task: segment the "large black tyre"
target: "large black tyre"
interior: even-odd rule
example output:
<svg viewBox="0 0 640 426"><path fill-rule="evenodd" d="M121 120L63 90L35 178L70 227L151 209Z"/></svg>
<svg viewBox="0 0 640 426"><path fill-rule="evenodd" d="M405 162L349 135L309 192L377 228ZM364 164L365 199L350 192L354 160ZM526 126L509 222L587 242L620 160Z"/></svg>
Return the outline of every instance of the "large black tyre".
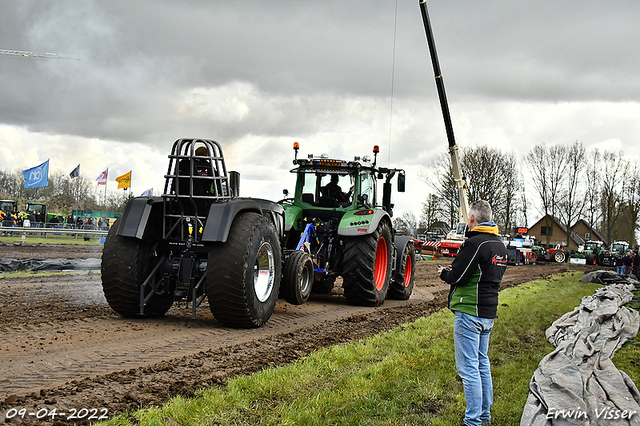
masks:
<svg viewBox="0 0 640 426"><path fill-rule="evenodd" d="M557 250L555 251L554 251L552 256L553 260L557 263L564 263L566 259L566 253L562 250Z"/></svg>
<svg viewBox="0 0 640 426"><path fill-rule="evenodd" d="M116 232L120 219L117 220L111 228L104 244L101 265L101 272L103 292L108 303L115 312L126 317L135 317L140 315L140 288L160 259L152 249L152 245L136 238L117 236ZM146 302L143 317L158 317L164 315L172 305L174 298L172 293L166 292L159 294L155 294Z"/></svg>
<svg viewBox="0 0 640 426"><path fill-rule="evenodd" d="M386 222L382 221L375 232L361 237L353 237L346 239L343 254L343 286L345 296L350 304L369 306L378 306L383 303L387 295L391 278L392 266L392 251L391 232L389 226Z"/></svg>
<svg viewBox="0 0 640 426"><path fill-rule="evenodd" d="M240 213L234 220L226 242L217 244L209 251L206 274L206 288L211 311L216 319L226 326L238 328L251 328L263 326L272 315L278 296L281 274L281 247L274 225L264 216L251 212Z"/></svg>
<svg viewBox="0 0 640 426"><path fill-rule="evenodd" d="M389 286L387 298L391 299L404 300L409 299L412 293L414 285L415 261L415 251L411 242L410 242L404 246L403 253L399 254L398 266L395 271L395 274Z"/></svg>
<svg viewBox="0 0 640 426"><path fill-rule="evenodd" d="M299 305L304 303L309 297L311 293L314 279L314 269L312 257L308 253L301 251L295 251L289 256L285 262L283 271L280 291L282 296L288 303Z"/></svg>

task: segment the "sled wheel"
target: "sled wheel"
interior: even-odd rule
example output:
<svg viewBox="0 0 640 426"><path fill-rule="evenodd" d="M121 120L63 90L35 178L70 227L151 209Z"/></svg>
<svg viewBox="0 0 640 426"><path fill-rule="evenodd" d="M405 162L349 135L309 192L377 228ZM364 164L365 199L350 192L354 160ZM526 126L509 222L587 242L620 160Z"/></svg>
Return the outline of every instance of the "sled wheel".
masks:
<svg viewBox="0 0 640 426"><path fill-rule="evenodd" d="M411 243L406 244L400 259L399 267L396 269L394 279L391 281L387 297L391 299L407 300L411 296L414 285L415 259L415 254Z"/></svg>
<svg viewBox="0 0 640 426"><path fill-rule="evenodd" d="M273 313L278 295L281 273L281 249L274 225L264 216L252 212L240 213L234 220L226 242L216 244L208 253L206 285L210 309L216 319L227 326L238 328L250 328L263 326Z"/></svg>
<svg viewBox="0 0 640 426"><path fill-rule="evenodd" d="M292 304L299 305L304 303L308 298L311 293L314 279L314 274L313 261L308 253L301 251L295 251L289 256L284 265L283 276L281 284L281 292L285 300Z"/></svg>
<svg viewBox="0 0 640 426"><path fill-rule="evenodd" d="M124 237L116 235L120 219L118 218L111 228L105 241L102 255L101 272L103 292L108 303L115 312L126 317L135 317L140 315L140 288L160 259L152 249L152 245L136 238ZM158 317L164 315L173 304L173 294L165 291L157 292L146 302L142 317ZM151 284L145 290L145 299L151 291Z"/></svg>
<svg viewBox="0 0 640 426"><path fill-rule="evenodd" d="M349 303L356 305L375 306L381 305L384 301L388 292L392 269L391 240L391 232L388 223L381 222L376 231L371 234L359 237L350 238L346 240L343 255L343 283L344 293Z"/></svg>

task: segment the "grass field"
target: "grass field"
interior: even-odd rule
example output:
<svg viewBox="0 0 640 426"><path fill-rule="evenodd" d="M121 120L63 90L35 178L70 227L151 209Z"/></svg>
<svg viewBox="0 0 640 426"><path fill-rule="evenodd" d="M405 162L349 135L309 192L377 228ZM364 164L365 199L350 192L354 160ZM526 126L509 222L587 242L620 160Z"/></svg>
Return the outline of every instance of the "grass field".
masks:
<svg viewBox="0 0 640 426"><path fill-rule="evenodd" d="M448 426L460 424L464 411L464 396L461 383L455 371L452 331L453 315L446 309L432 315L404 325L391 331L346 345L322 349L293 364L231 379L226 386L203 389L196 398L175 398L163 407L151 407L111 419L106 425L366 425L435 425ZM528 383L540 360L554 348L544 338L544 332L553 321L579 304L582 297L593 293L597 285L579 282L583 273L569 273L551 279L535 281L505 290L501 293L498 314L491 340L490 354L495 390L492 426L511 426L518 423L528 394ZM614 358L616 365L631 376L636 384L640 379L640 370L637 364L640 348L626 344Z"/></svg>

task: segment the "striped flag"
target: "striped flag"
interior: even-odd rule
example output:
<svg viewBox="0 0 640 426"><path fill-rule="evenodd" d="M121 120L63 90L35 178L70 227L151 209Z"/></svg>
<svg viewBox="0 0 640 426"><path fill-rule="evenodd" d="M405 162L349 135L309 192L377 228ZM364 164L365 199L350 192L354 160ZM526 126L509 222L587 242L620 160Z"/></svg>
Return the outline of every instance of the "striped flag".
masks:
<svg viewBox="0 0 640 426"><path fill-rule="evenodd" d="M98 185L105 185L107 184L108 168L107 168L100 174L96 180L98 183Z"/></svg>

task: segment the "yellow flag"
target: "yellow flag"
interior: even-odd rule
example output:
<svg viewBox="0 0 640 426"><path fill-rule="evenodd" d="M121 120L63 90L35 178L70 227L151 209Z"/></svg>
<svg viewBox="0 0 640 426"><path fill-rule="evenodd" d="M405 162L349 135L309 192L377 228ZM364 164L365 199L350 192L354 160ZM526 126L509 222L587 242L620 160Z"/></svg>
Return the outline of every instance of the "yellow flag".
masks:
<svg viewBox="0 0 640 426"><path fill-rule="evenodd" d="M118 183L118 185L117 189L124 188L130 188L131 184L131 171L129 171L129 172L123 175L118 177L115 179Z"/></svg>

